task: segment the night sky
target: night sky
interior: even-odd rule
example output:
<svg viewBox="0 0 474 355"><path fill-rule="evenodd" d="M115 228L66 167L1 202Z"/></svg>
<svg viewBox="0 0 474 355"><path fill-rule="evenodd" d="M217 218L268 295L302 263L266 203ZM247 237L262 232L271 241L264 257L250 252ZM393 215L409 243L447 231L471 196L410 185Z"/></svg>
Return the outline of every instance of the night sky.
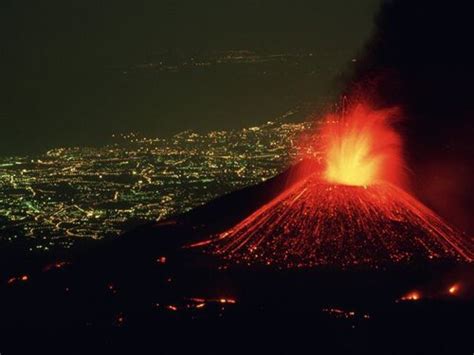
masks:
<svg viewBox="0 0 474 355"><path fill-rule="evenodd" d="M165 136L187 129L202 131L242 127L265 122L301 104L324 106L338 94L339 86L338 79L369 38L373 27L373 18L380 4L378 0L319 0L293 1L273 0L217 1L213 0L195 1L120 1L104 0L62 1L4 0L0 6L0 123L0 155L12 154L39 153L50 147L77 145L97 145L106 142L112 133L136 131L152 136ZM162 61L180 62L193 56L218 55L221 51L249 49L260 54L277 54L314 53L312 60L304 62L303 67L294 64L213 66L202 69L159 72L151 70L131 71L134 66Z"/></svg>

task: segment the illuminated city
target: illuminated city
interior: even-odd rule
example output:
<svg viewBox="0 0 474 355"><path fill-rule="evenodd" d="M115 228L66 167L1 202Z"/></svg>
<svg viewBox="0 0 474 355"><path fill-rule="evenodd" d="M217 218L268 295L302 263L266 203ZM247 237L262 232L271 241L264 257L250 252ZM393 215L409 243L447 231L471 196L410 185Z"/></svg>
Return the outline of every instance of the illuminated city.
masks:
<svg viewBox="0 0 474 355"><path fill-rule="evenodd" d="M98 148L56 148L36 157L18 157L2 158L0 165L0 213L3 222L0 228L2 242L15 241L19 238L27 238L30 250L47 251L55 247L69 248L77 238L90 238L94 239L116 236L129 227L142 222L160 220L189 210L221 195L246 186L255 184L275 175L290 164L297 154L297 142L301 134L310 129L311 123L285 123L280 119L260 126L231 131L215 131L204 134L187 131L165 139L143 137L135 134L119 135L114 137L116 143Z"/></svg>

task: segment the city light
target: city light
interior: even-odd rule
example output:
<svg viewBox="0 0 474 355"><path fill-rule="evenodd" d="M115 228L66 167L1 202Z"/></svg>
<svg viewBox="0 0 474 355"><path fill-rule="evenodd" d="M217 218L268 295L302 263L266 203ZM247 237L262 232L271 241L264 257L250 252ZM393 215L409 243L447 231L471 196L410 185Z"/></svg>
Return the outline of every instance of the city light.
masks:
<svg viewBox="0 0 474 355"><path fill-rule="evenodd" d="M163 220L170 216L185 212L225 193L266 180L290 165L298 154L297 138L312 126L308 123L283 123L280 119L257 127L226 131L214 131L203 134L187 131L165 139L143 137L137 134L115 135L115 143L97 148L57 148L35 157L8 157L0 159L0 215L4 218L0 230L3 243L13 243L22 239L30 252L49 252L53 249L72 247L79 238L96 239L118 236L131 221L143 221Z"/></svg>

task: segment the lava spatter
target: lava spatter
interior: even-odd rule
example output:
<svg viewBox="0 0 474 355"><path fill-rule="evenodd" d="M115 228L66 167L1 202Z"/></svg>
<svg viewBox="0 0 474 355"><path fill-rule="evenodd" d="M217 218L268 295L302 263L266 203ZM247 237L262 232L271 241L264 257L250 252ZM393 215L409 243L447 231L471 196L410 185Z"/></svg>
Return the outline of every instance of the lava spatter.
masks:
<svg viewBox="0 0 474 355"><path fill-rule="evenodd" d="M319 135L322 141L320 149L323 153L325 162L324 177L328 182L339 184L357 186L367 186L380 181L388 181L399 185L403 184L403 171L404 165L402 151L402 139L393 126L394 119L399 110L395 108L380 110L375 110L365 103L358 103L345 114L339 116L334 114L328 115Z"/></svg>
<svg viewBox="0 0 474 355"><path fill-rule="evenodd" d="M231 261L248 264L269 264L281 267L310 267L320 265L333 265L345 267L359 264L373 266L410 261L446 258L470 261L474 258L473 249L459 234L440 219L437 215L401 189L389 183L384 183L363 187L328 184L321 180L317 175L313 175L261 208L234 227L211 241L206 249Z"/></svg>
<svg viewBox="0 0 474 355"><path fill-rule="evenodd" d="M471 242L445 223L432 211L396 185L402 175L401 139L389 124L390 111L375 111L364 105L358 105L345 116L330 116L320 133L323 143L324 168L309 175L227 231L195 245L232 263L269 265L288 268L328 265L342 267L360 265L375 266L396 263L405 263L421 260L452 259L466 261L474 261L474 249Z"/></svg>

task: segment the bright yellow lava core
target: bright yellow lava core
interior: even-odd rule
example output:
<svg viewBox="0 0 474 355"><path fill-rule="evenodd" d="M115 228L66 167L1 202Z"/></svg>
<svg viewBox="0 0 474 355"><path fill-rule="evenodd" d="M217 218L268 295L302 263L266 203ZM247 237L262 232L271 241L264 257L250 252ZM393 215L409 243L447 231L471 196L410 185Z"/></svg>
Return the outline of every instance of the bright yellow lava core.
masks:
<svg viewBox="0 0 474 355"><path fill-rule="evenodd" d="M398 134L391 126L389 120L393 112L389 110L372 110L369 105L358 104L342 117L330 115L322 131L324 143L324 150L325 164L324 177L328 182L347 185L360 186L367 186L381 180L394 180L399 174L402 162L401 155L401 140Z"/></svg>
<svg viewBox="0 0 474 355"><path fill-rule="evenodd" d="M328 148L327 155L327 164L325 174L326 181L348 185L363 186L367 186L374 182L378 175L380 167L380 158L376 156L371 156L371 137L362 135L356 132L342 137L336 142Z"/></svg>

